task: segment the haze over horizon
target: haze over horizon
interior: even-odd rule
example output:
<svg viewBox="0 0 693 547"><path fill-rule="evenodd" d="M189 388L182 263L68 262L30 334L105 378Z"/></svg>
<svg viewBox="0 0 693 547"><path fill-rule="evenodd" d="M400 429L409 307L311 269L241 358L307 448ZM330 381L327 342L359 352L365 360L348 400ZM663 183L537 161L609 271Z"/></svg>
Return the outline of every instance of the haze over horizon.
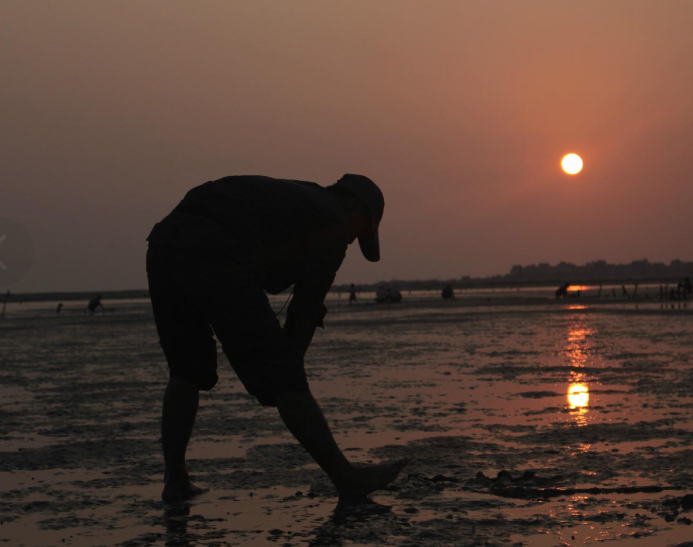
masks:
<svg viewBox="0 0 693 547"><path fill-rule="evenodd" d="M423 3L406 0L288 3L276 1L193 3L175 0L141 3L70 1L49 4L7 0L0 6L2 88L0 92L2 185L0 215L21 223L32 235L36 255L30 272L10 289L15 292L145 289L145 240L153 224L165 216L192 186L231 174L257 174L331 184L347 172L367 175L383 188L387 204L381 231L382 261L368 264L352 246L335 283L364 283L395 278L410 279L476 277L507 273L514 264L605 261L611 262L692 260L690 219L693 124L692 2L635 0L569 3L546 0ZM571 178L559 169L562 155L576 151L584 159L584 170Z"/></svg>

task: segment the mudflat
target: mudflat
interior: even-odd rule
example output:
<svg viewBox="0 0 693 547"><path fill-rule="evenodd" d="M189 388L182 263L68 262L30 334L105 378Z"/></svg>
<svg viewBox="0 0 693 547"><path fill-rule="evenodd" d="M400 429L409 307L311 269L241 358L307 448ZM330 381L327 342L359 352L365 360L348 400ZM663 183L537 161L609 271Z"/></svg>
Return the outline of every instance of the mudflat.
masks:
<svg viewBox="0 0 693 547"><path fill-rule="evenodd" d="M159 442L160 403L168 374L147 301L114 302L114 312L90 316L81 313L52 314L53 305L10 308L0 327L0 541L19 546L288 545L490 545L598 545L684 545L693 538L693 314L691 306L594 300L554 301L545 296L494 295L444 302L434 295L406 295L403 305L347 304L347 300L331 299L326 331L319 331L305 363L310 382L340 445L354 462L366 463L406 457L411 460L396 482L363 505L340 507L331 484L284 427L274 410L263 408L246 394L220 352L220 385L203 396L189 456L190 476L206 492L190 502L164 505L160 500L163 466Z"/></svg>

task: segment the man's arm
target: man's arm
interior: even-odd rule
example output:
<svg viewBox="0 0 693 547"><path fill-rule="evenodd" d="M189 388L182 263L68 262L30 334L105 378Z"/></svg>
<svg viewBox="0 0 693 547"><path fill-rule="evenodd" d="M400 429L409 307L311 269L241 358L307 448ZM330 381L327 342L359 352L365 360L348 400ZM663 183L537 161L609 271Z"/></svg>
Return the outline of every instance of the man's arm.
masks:
<svg viewBox="0 0 693 547"><path fill-rule="evenodd" d="M325 297L334 279L334 273L328 276L323 276L297 282L294 287L294 295L287 311L287 317L284 327L288 336L302 356L306 353L318 326L324 328L323 320L327 312L324 302Z"/></svg>
<svg viewBox="0 0 693 547"><path fill-rule="evenodd" d="M314 321L305 317L295 318L291 322L287 316L287 323L285 327L287 334L300 354L304 356L313 338L317 325Z"/></svg>
<svg viewBox="0 0 693 547"><path fill-rule="evenodd" d="M324 301L345 256L346 245L338 239L316 247L311 259L306 264L305 273L300 280L296 282L292 300L287 311L287 317L284 327L287 334L301 355L305 355L318 326L324 329L323 320L327 312Z"/></svg>

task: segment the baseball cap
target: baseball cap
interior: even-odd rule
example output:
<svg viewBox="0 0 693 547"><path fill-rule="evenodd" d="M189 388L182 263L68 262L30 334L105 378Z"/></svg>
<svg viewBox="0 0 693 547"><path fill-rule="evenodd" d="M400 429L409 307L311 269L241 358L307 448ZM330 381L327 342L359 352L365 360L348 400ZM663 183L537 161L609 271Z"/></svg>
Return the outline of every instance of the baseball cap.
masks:
<svg viewBox="0 0 693 547"><path fill-rule="evenodd" d="M368 210L371 223L371 228L368 233L358 237L359 245L363 255L368 261L375 262L379 261L380 257L379 236L378 230L384 211L384 198L382 193L378 186L370 179L362 175L350 174L346 174L335 184L353 194L361 200Z"/></svg>

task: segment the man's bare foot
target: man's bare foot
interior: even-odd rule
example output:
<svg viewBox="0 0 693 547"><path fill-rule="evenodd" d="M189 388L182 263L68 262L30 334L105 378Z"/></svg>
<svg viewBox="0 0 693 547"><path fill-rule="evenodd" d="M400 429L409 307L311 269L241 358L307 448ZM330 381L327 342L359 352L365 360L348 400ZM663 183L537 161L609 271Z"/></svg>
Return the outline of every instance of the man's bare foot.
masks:
<svg viewBox="0 0 693 547"><path fill-rule="evenodd" d="M204 492L204 490L194 485L186 475L182 477L165 479L165 485L162 494L162 499L164 502L173 503L184 501L196 496Z"/></svg>
<svg viewBox="0 0 693 547"><path fill-rule="evenodd" d="M396 479L401 470L407 465L408 459L397 460L397 461L380 464L357 467L354 468L354 475L348 480L337 486L340 499L340 503L362 500L369 494L385 487Z"/></svg>

